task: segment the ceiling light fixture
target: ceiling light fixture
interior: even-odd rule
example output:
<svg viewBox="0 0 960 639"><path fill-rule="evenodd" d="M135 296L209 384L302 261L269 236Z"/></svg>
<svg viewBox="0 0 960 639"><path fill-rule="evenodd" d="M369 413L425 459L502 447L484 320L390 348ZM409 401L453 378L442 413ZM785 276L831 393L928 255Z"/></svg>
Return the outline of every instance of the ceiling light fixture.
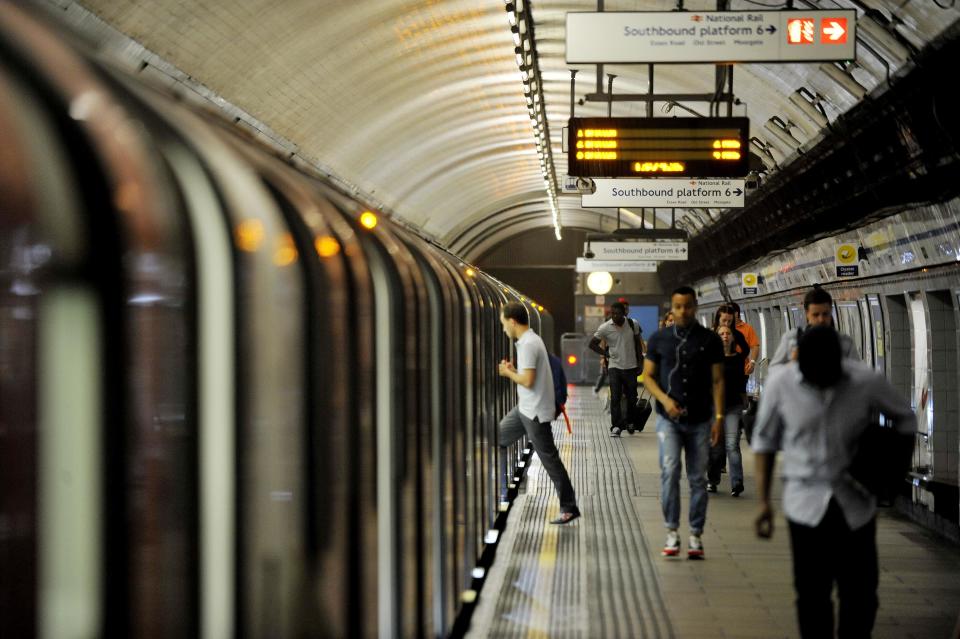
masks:
<svg viewBox="0 0 960 639"><path fill-rule="evenodd" d="M526 103L531 121L548 203L551 213L556 239L561 241L561 224L559 212L557 181L544 99L534 31L535 27L528 0L514 0L504 3L515 47L514 51L521 78Z"/></svg>
<svg viewBox="0 0 960 639"><path fill-rule="evenodd" d="M875 16L865 15L857 21L858 36L864 35L870 41L878 46L900 67L911 59L911 51L901 43L895 34L891 31L892 25L879 23ZM880 14L880 19L886 19Z"/></svg>
<svg viewBox="0 0 960 639"><path fill-rule="evenodd" d="M820 70L854 97L859 100L864 98L868 90L851 75L849 69L840 63L832 62L828 62L820 65Z"/></svg>
<svg viewBox="0 0 960 639"><path fill-rule="evenodd" d="M612 289L614 283L612 275L608 272L604 271L591 272L587 278L587 287L594 295L604 295Z"/></svg>
<svg viewBox="0 0 960 639"><path fill-rule="evenodd" d="M792 123L785 122L777 116L772 116L764 125L764 129L770 133L774 138L775 145L778 144L782 145L782 150L789 154L797 151L802 143L791 134L790 130Z"/></svg>
<svg viewBox="0 0 960 639"><path fill-rule="evenodd" d="M822 129L827 127L829 123L822 106L823 97L802 87L790 94L787 104L785 102L785 108L791 120L801 128L810 137L817 135Z"/></svg>
<svg viewBox="0 0 960 639"><path fill-rule="evenodd" d="M777 161L772 152L770 145L758 137L755 136L750 139L751 146L757 150L758 156L768 171L773 170L777 168Z"/></svg>

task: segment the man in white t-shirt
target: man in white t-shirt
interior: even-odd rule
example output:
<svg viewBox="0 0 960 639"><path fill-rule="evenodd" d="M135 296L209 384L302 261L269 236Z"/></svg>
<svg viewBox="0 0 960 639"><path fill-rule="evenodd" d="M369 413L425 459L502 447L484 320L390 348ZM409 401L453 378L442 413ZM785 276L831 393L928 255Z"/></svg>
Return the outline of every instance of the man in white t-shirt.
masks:
<svg viewBox="0 0 960 639"><path fill-rule="evenodd" d="M637 401L637 378L643 357L640 340L640 329L638 324L626 316L626 306L620 302L615 302L611 307L611 319L600 325L589 345L592 350L607 358L609 383L611 390L611 436L619 437L622 430L626 428L632 433L635 428L643 429L643 424L635 424L635 409ZM627 399L628 415L621 415L621 399L624 394ZM601 340L606 340L606 349L601 347Z"/></svg>
<svg viewBox="0 0 960 639"><path fill-rule="evenodd" d="M542 340L534 331L530 330L527 310L522 304L512 301L503 307L500 320L506 335L516 340L517 366L505 360L499 363L498 375L512 379L517 385L519 403L499 423L499 445L503 448L510 446L526 434L556 488L560 502L560 515L550 523L557 524L566 524L580 516L572 483L553 440L551 425L556 411L552 373L546 349ZM501 451L501 459L505 458L505 451Z"/></svg>

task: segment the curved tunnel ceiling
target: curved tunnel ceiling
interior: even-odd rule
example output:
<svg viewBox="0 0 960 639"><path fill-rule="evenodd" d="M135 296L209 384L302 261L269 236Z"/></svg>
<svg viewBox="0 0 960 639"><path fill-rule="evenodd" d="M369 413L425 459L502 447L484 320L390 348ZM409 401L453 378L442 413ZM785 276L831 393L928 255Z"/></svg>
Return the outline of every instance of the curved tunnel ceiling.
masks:
<svg viewBox="0 0 960 639"><path fill-rule="evenodd" d="M83 0L77 3L296 145L302 156L320 164L471 261L499 242L529 229L553 225L503 3L498 0L384 0L349 3L308 0L197 3L180 0L122 3L110 0ZM796 152L763 128L772 115L789 120L789 95L801 87L823 96L822 104L831 122L860 100L830 78L819 63L734 65L734 93L742 102L733 113L750 117L752 134L771 146L772 161L786 164ZM853 77L869 92L905 63L911 47L920 48L960 17L960 8L940 8L936 3L889 0L835 0L829 7L855 8L862 23L867 9L894 32L899 43L874 29L861 29ZM560 180L567 166L560 139L569 114L570 67L564 61L565 13L597 10L590 0L536 0L531 6L554 160ZM714 65L658 65L654 74L657 93L705 93L714 91ZM559 195L562 224L585 229L607 229L617 211L583 210L578 195ZM647 66L607 66L604 72L616 74L614 93L647 92ZM606 0L606 11L674 11L676 0ZM676 211L678 223L696 234L721 213ZM595 66L577 66L577 97L596 91ZM644 104L616 102L614 116L645 116ZM607 104L589 102L577 108L577 116L607 115ZM806 129L791 128L800 145L820 136L806 121ZM687 0L685 10L715 10L715 1ZM763 10L754 2L730 0L730 10ZM690 115L677 106L669 112L658 102L654 116ZM623 225L639 226L638 216L625 211ZM706 115L707 103L687 103L687 107ZM669 223L670 210L657 212L658 224ZM797 9L815 4L797 0Z"/></svg>

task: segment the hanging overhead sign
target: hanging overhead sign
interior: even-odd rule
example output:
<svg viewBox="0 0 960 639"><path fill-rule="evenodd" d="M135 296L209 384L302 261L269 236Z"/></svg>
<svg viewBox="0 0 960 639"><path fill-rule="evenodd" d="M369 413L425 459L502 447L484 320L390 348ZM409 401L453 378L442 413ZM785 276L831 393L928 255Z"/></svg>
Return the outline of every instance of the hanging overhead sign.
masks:
<svg viewBox="0 0 960 639"><path fill-rule="evenodd" d="M744 206L745 181L741 179L680 179L660 178L658 179L594 179L595 193L582 195L581 203L582 207L607 207L611 208L628 207L683 207L738 208Z"/></svg>
<svg viewBox="0 0 960 639"><path fill-rule="evenodd" d="M625 260L670 261L686 261L688 253L687 242L674 240L642 241L598 242L591 242L585 246L585 254L588 249L594 254L594 259L620 261Z"/></svg>
<svg viewBox="0 0 960 639"><path fill-rule="evenodd" d="M577 258L576 263L576 272L581 273L587 273L601 271L613 273L642 272L657 272L657 262L653 261L635 260L604 260L581 258Z"/></svg>
<svg viewBox="0 0 960 639"><path fill-rule="evenodd" d="M749 119L744 117L715 118L619 118L590 117L569 119L568 154L568 175L587 177L744 177L748 172Z"/></svg>
<svg viewBox="0 0 960 639"><path fill-rule="evenodd" d="M856 10L757 11L620 12L571 12L566 15L566 60L567 64L602 63L682 63L831 61L854 60L856 56Z"/></svg>

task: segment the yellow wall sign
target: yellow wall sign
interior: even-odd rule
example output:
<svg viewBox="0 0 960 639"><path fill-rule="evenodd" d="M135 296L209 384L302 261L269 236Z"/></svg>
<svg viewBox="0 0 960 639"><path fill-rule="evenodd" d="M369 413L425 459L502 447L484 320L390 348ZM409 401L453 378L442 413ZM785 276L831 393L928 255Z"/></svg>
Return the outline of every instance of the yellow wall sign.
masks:
<svg viewBox="0 0 960 639"><path fill-rule="evenodd" d="M756 295L758 292L758 280L759 282L758 274L754 272L746 272L741 274L741 285L743 294L748 295Z"/></svg>
<svg viewBox="0 0 960 639"><path fill-rule="evenodd" d="M837 277L855 277L859 275L858 258L858 246L848 243L841 243L836 246L835 253L835 261Z"/></svg>

